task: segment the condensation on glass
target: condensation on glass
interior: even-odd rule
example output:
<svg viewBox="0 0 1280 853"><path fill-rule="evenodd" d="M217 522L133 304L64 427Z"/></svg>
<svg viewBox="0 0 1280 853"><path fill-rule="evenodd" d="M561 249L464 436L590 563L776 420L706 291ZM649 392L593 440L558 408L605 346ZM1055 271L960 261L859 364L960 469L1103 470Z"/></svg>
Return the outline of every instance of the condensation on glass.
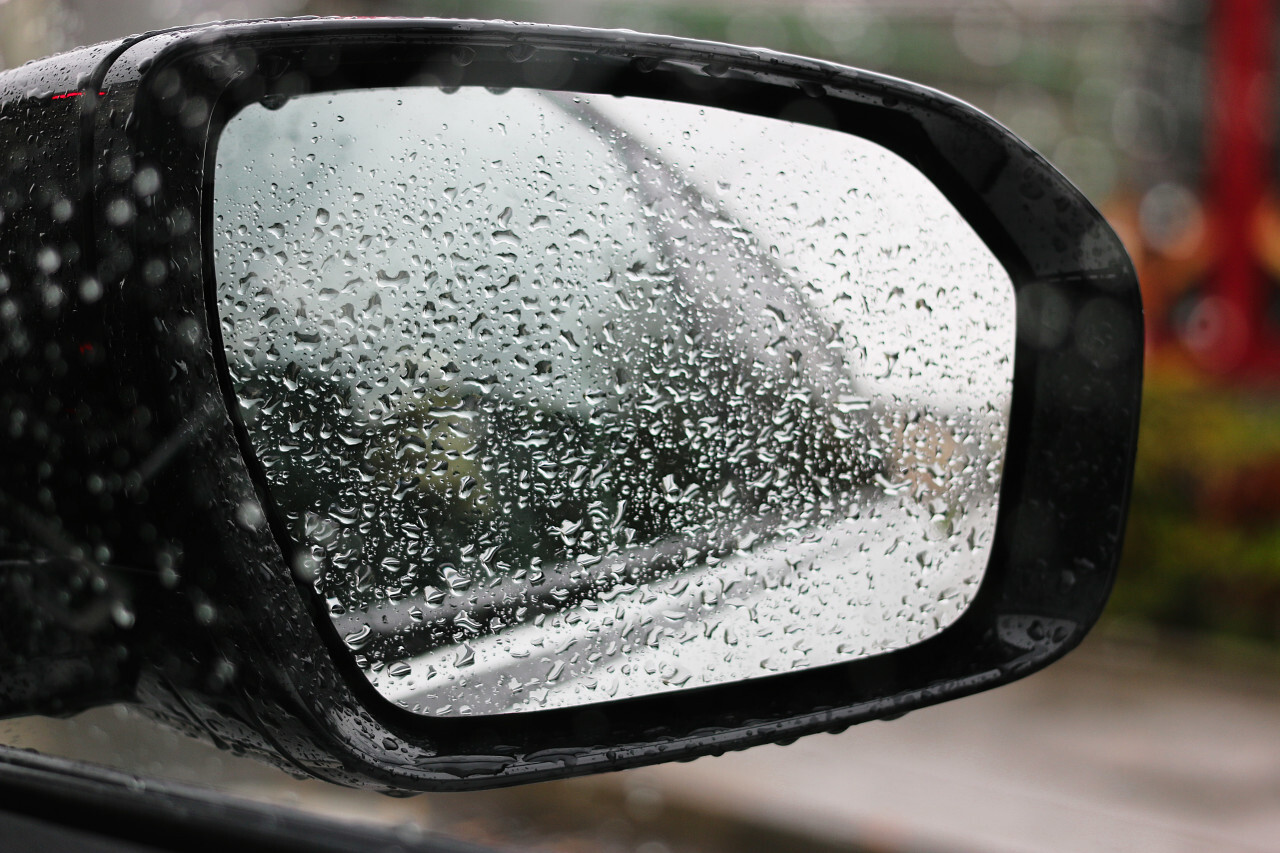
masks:
<svg viewBox="0 0 1280 853"><path fill-rule="evenodd" d="M246 430L296 547L293 571L327 601L332 621L371 683L387 698L423 715L479 715L568 706L769 675L864 657L918 643L949 626L973 600L990 556L1011 399L1015 317L1012 284L996 258L931 183L899 157L863 139L813 126L670 102L525 90L407 88L308 96L244 109L228 123L217 146L213 238L221 337Z"/></svg>

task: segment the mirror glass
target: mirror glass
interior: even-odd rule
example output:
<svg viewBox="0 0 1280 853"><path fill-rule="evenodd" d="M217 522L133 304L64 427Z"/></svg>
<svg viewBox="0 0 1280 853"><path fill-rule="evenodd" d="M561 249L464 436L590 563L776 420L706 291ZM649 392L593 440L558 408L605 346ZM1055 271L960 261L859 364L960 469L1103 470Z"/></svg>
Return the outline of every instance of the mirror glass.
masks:
<svg viewBox="0 0 1280 853"><path fill-rule="evenodd" d="M333 623L372 684L388 699L421 714L451 716L533 711L692 688L842 662L912 645L948 627L974 599L991 551L1011 399L1015 322L1013 288L1005 269L941 193L905 160L866 140L821 127L674 102L546 91L428 88L345 91L248 106L230 120L217 143L211 245L222 343L248 436L297 548L292 570L326 600Z"/></svg>

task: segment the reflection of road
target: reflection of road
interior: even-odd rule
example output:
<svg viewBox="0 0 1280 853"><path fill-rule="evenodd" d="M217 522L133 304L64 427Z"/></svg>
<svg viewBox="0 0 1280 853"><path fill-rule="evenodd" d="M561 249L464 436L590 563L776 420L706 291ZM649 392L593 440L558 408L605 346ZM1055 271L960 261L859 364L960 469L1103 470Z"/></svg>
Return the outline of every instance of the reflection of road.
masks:
<svg viewBox="0 0 1280 853"><path fill-rule="evenodd" d="M990 540L987 528L971 544L942 530L926 508L890 490L864 486L838 521L802 525L755 521L736 527L728 548L713 549L705 564L635 583L613 565L578 568L563 587L545 583L567 603L551 613L520 607L538 615L526 622L430 649L374 672L371 679L382 695L427 714L480 714L567 706L728 682L858 658L918 643L950 625L966 608L982 576L968 569ZM677 539L614 557L616 564L643 563L664 551L685 552L705 549L705 543ZM439 608L478 630L486 621L465 607ZM502 579L495 579L488 597L511 600ZM564 566L547 574L558 583L570 575Z"/></svg>
<svg viewBox="0 0 1280 853"><path fill-rule="evenodd" d="M1228 676L1213 668L1174 666L1144 652L1095 640L1048 671L999 690L916 712L898 721L857 726L843 735L807 737L788 747L764 747L684 766L649 768L631 774L678 800L708 809L746 815L821 836L861 841L876 849L980 851L1280 851L1280 667L1250 678Z"/></svg>
<svg viewBox="0 0 1280 853"><path fill-rule="evenodd" d="M461 705L478 714L576 705L630 696L701 686L808 666L810 655L820 661L852 658L916 642L920 622L890 619L870 603L863 611L845 608L832 627L846 631L806 633L801 647L787 628L799 612L791 592L806 583L819 588L843 588L830 577L866 571L852 555L830 553L843 537L864 542L886 537L882 525L854 518L812 533L800 541L776 541L646 583L617 583L581 605L557 615L421 654L408 660L414 674L405 679L378 675L374 683L386 698L442 713L457 713ZM683 551L687 544L680 540L662 545L663 549ZM861 505L872 505L874 491L865 488Z"/></svg>

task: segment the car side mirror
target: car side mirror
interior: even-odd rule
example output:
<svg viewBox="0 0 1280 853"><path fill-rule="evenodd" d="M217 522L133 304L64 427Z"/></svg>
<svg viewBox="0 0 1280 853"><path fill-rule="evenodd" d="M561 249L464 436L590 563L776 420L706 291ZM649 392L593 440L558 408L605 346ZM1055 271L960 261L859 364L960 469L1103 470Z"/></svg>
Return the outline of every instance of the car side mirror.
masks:
<svg viewBox="0 0 1280 853"><path fill-rule="evenodd" d="M991 119L937 92L869 73L757 50L636 34L497 23L320 19L212 25L88 49L7 74L8 187L60 164L62 183L0 208L7 310L5 408L21 461L3 475L2 578L18 622L1 653L0 710L60 714L108 701L132 701L172 723L335 781L400 790L476 788L683 759L898 715L1029 675L1073 648L1097 619L1114 577L1132 473L1142 361L1141 305L1133 269L1113 231L1063 176ZM34 662L54 659L58 675L42 677Z"/></svg>

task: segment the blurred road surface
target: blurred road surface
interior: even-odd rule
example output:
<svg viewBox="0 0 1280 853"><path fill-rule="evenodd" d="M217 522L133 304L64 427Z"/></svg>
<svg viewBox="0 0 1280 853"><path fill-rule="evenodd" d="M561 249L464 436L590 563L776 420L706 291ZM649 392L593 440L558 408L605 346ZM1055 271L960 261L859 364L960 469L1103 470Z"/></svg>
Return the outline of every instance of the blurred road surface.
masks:
<svg viewBox="0 0 1280 853"><path fill-rule="evenodd" d="M865 724L838 736L813 736L786 747L763 747L715 759L632 771L668 796L828 838L854 840L876 849L974 851L1280 851L1280 673L1273 664L1244 666L1236 655L1225 668L1220 655L1146 644L1095 639L1043 673L998 690L920 711L893 722Z"/></svg>

